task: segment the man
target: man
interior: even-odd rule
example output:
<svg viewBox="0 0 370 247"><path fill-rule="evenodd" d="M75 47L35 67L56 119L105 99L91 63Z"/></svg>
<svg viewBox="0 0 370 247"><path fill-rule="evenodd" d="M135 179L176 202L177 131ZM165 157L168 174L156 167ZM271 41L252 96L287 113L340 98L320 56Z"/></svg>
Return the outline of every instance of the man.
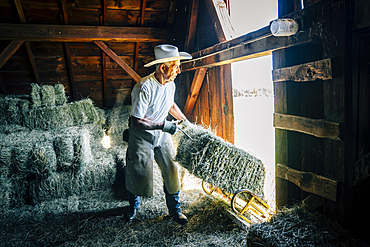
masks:
<svg viewBox="0 0 370 247"><path fill-rule="evenodd" d="M168 112L179 121L189 123L184 115L174 101L175 85L174 81L177 75L181 73L180 66L180 60L187 59L192 59L191 55L185 52L179 52L177 47L170 45L164 44L154 47L155 60L143 66L146 67L156 65L156 71L148 76L143 78L136 83L131 94L132 99L128 146L126 158L126 173L125 178L130 206L128 211L125 215L126 221L132 221L135 217L140 204L140 196L153 196L153 155L160 168L164 183L164 189L166 201L170 216L177 222L181 224L187 223L187 219L185 215L181 213L179 198L180 184L177 164L174 161L175 154L171 134L175 134L177 130L177 121L167 121Z"/></svg>

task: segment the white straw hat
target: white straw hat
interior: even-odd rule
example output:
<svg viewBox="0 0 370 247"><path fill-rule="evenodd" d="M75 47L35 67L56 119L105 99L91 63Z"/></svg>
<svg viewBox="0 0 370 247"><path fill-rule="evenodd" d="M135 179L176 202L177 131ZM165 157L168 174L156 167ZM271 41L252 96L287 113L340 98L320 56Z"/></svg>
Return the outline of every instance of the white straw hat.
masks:
<svg viewBox="0 0 370 247"><path fill-rule="evenodd" d="M155 60L149 63L144 65L144 67L149 67L155 64L165 63L166 62L178 60L188 59L192 59L192 57L189 53L185 52L179 52L177 47L172 45L164 44L160 45L159 45L154 48Z"/></svg>

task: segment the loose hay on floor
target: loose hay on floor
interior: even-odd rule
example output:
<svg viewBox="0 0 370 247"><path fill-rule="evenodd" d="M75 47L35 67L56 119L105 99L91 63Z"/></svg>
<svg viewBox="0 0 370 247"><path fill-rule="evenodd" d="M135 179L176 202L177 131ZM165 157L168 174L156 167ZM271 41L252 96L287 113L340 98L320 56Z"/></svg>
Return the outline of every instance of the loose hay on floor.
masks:
<svg viewBox="0 0 370 247"><path fill-rule="evenodd" d="M0 240L4 245L23 246L136 246L246 246L246 233L238 228L223 213L224 203L206 195L199 190L185 191L180 192L183 212L188 216L189 223L184 226L178 224L169 218L162 188L159 168L155 167L155 181L157 189L153 198L143 198L137 217L132 223L125 223L123 215L128 205L127 201L115 200L110 190L88 192L80 196L72 196L41 203L32 207L24 206L16 210L9 210L4 214L0 214L0 226L4 234L0 235Z"/></svg>
<svg viewBox="0 0 370 247"><path fill-rule="evenodd" d="M179 132L175 138L177 149L176 160L191 173L205 181L229 193L234 193L240 189L249 189L262 198L264 194L264 187L265 171L264 166L260 159L255 157L243 150L238 148L232 144L225 141L221 138L217 136L210 130L204 128L198 125L194 125L183 130L192 137L193 141Z"/></svg>
<svg viewBox="0 0 370 247"><path fill-rule="evenodd" d="M339 246L352 247L366 246L364 243L357 239L349 232L345 230L336 222L317 212L309 212L303 204L288 208L284 208L273 217L270 222L252 225L248 233L248 242L249 246L282 247L287 246L292 247L311 246L313 247L318 246L335 247Z"/></svg>

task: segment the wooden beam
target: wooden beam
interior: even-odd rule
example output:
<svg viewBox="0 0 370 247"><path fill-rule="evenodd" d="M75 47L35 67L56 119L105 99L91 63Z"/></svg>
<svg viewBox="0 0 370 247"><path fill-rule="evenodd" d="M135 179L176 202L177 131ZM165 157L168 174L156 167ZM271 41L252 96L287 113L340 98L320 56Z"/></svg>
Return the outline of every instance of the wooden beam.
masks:
<svg viewBox="0 0 370 247"><path fill-rule="evenodd" d="M310 193L335 201L337 200L337 182L331 179L315 174L311 172L305 172L296 170L281 164L277 164L276 169L276 176L283 179L287 180L295 184L303 190Z"/></svg>
<svg viewBox="0 0 370 247"><path fill-rule="evenodd" d="M225 33L222 26L220 22L219 15L218 17L217 11L218 7L216 2L219 2L223 0L207 0L205 1L208 12L212 21L212 24L215 30L218 40L220 43L225 41L228 40L226 37Z"/></svg>
<svg viewBox="0 0 370 247"><path fill-rule="evenodd" d="M185 45L185 50L189 50L192 49L193 46L196 33L196 30L198 17L199 1L197 0L192 0L191 7L191 9L189 13L187 31Z"/></svg>
<svg viewBox="0 0 370 247"><path fill-rule="evenodd" d="M67 25L51 25L29 24L14 24L0 23L0 40L10 40L15 39L19 40L36 41L63 42L91 42L95 40L117 42L163 42L170 41L173 34L173 29L163 28L137 27L124 27L102 26L89 26Z"/></svg>
<svg viewBox="0 0 370 247"><path fill-rule="evenodd" d="M220 42L226 41L232 39L234 35L234 30L232 26L226 3L222 0L206 0L205 3L206 1L207 8L210 15L216 31L219 41Z"/></svg>
<svg viewBox="0 0 370 247"><path fill-rule="evenodd" d="M203 82L207 69L208 68L200 68L196 70L188 97L184 108L184 112L185 116L189 117L192 112L193 109Z"/></svg>
<svg viewBox="0 0 370 247"><path fill-rule="evenodd" d="M234 62L255 58L268 55L271 55L273 51L294 46L297 45L306 43L311 42L319 38L313 35L308 32L296 35L299 37L277 37L270 35L259 38L259 37L249 41L241 43L235 46L231 46L215 53L209 55L194 59L188 60L182 64L183 71L187 71L201 67L212 67L227 64ZM228 45L224 42L223 46Z"/></svg>
<svg viewBox="0 0 370 247"><path fill-rule="evenodd" d="M177 0L171 0L170 5L168 12L167 21L166 23L167 27L173 26L172 25L174 21L175 14L176 12Z"/></svg>
<svg viewBox="0 0 370 247"><path fill-rule="evenodd" d="M133 78L136 83L138 81L142 78L131 68L113 51L101 41L94 41L95 44L101 49L110 57L124 70Z"/></svg>
<svg viewBox="0 0 370 247"><path fill-rule="evenodd" d="M145 12L146 4L146 0L141 0L140 16L137 21L137 26L142 27L144 23ZM134 52L134 63L133 61L134 66L134 70L136 71L138 67L138 60L140 47L140 43L138 42L135 43Z"/></svg>
<svg viewBox="0 0 370 247"><path fill-rule="evenodd" d="M369 178L370 176L370 153L369 153L365 155L356 162L353 167L353 186L355 186L361 182Z"/></svg>
<svg viewBox="0 0 370 247"><path fill-rule="evenodd" d="M106 108L108 104L107 95L107 75L106 70L107 72L106 65L106 56L105 52L101 50L102 70L102 102L103 108ZM102 13L100 17L100 25L102 26L106 26L107 24L107 0L102 0Z"/></svg>
<svg viewBox="0 0 370 247"><path fill-rule="evenodd" d="M24 42L23 40L13 40L3 51L0 55L0 70L2 67L9 59L19 48Z"/></svg>
<svg viewBox="0 0 370 247"><path fill-rule="evenodd" d="M250 33L241 36L231 40L220 43L192 54L193 58L182 63L182 71L187 71L196 69L200 67L210 67L217 66L234 62L253 58L272 54L272 52L286 48L308 43L311 42L319 42L322 40L324 13L320 12L320 8L307 8L284 16L284 18L298 18L302 19L303 27L296 35L285 37L280 37L272 36L269 25L260 29Z"/></svg>
<svg viewBox="0 0 370 247"><path fill-rule="evenodd" d="M70 53L69 44L65 42L63 45L64 50L66 59L65 58L67 65L69 78L70 80L71 94L73 98L72 100L77 100L76 86L75 84L74 75L72 67L72 65Z"/></svg>
<svg viewBox="0 0 370 247"><path fill-rule="evenodd" d="M20 0L14 0L15 5L18 13L19 19L20 17L20 22L24 24L25 22L26 24L26 21L23 10Z"/></svg>
<svg viewBox="0 0 370 247"><path fill-rule="evenodd" d="M338 140L340 140L340 124L338 123L328 121L321 119L312 119L304 117L289 115L284 114L274 113L274 127L280 129L295 131L311 135L322 138L328 138Z"/></svg>
<svg viewBox="0 0 370 247"><path fill-rule="evenodd" d="M100 25L106 26L107 24L107 0L102 0L102 12L101 17L102 17Z"/></svg>
<svg viewBox="0 0 370 247"><path fill-rule="evenodd" d="M64 0L60 0L61 11L62 13L61 12L62 22L63 24L68 25L68 16L67 12L66 1Z"/></svg>
<svg viewBox="0 0 370 247"><path fill-rule="evenodd" d="M63 45L65 56L65 60L67 64L69 80L70 84L70 88L71 94L73 98L72 100L77 100L77 92L74 75L73 71L69 45L68 43L64 42ZM68 17L67 12L66 1L64 0L60 0L61 16L61 20L63 24L67 25L68 23Z"/></svg>
<svg viewBox="0 0 370 247"><path fill-rule="evenodd" d="M1 76L0 77L0 89L3 94L7 94L7 91L3 80Z"/></svg>
<svg viewBox="0 0 370 247"><path fill-rule="evenodd" d="M34 61L33 55L30 47L30 43L27 41L25 41L26 50L28 55L28 59L29 59L33 72L33 73L38 84L42 83L41 82L39 75L37 71L36 65ZM22 24L26 24L26 19L23 10L20 0L14 0L20 21Z"/></svg>
<svg viewBox="0 0 370 247"><path fill-rule="evenodd" d="M300 82L315 81L316 79L327 80L332 79L332 71L331 58L327 58L329 59L325 59L295 66L277 69L273 70L273 82L292 81Z"/></svg>
<svg viewBox="0 0 370 247"><path fill-rule="evenodd" d="M31 50L30 43L31 42L26 41L25 44L28 56L33 72L34 75L38 84L41 84L41 80L38 72L36 66L34 59L34 57Z"/></svg>

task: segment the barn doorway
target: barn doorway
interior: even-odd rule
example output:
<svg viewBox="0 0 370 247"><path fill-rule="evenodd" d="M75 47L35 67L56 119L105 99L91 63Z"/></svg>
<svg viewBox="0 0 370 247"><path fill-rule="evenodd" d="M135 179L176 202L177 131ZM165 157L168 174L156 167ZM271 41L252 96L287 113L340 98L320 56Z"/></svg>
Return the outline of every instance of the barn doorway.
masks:
<svg viewBox="0 0 370 247"><path fill-rule="evenodd" d="M275 192L275 135L273 125L274 102L273 89L273 85L271 73L272 69L272 56L266 56L232 63L232 72L234 95L235 145L252 154L263 161L266 169L265 188L265 198L270 206L274 209L276 205ZM244 34L249 33L269 25L270 21L277 19L277 0L268 0L264 1L254 0L243 1L235 0L230 0L230 16L236 37Z"/></svg>
<svg viewBox="0 0 370 247"><path fill-rule="evenodd" d="M273 84L271 78L267 77L271 74L271 56L267 56L232 64L233 75L234 101L235 140L235 145L260 159L264 163L266 171L265 186L265 196L268 203L271 207L275 208L275 135L273 125L274 102L273 91Z"/></svg>

